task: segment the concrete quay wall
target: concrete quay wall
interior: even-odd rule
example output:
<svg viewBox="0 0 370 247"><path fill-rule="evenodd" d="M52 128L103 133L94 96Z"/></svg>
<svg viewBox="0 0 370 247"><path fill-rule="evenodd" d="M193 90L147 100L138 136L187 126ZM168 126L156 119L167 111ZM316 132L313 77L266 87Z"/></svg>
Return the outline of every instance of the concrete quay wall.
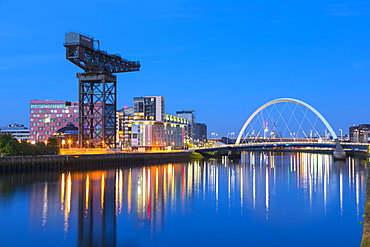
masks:
<svg viewBox="0 0 370 247"><path fill-rule="evenodd" d="M45 170L52 170L64 168L73 169L87 167L107 167L110 165L123 165L146 164L186 161L190 160L191 152L175 152L171 153L127 153L105 154L68 155L53 155L31 156L6 156L0 157L0 173L16 171Z"/></svg>

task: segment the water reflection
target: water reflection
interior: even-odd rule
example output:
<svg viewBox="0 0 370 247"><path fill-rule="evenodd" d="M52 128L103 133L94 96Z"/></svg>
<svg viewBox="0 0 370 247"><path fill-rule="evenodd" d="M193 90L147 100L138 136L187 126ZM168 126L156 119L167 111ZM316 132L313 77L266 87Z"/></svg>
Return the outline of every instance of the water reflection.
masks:
<svg viewBox="0 0 370 247"><path fill-rule="evenodd" d="M117 242L117 224L129 219L135 227L147 229L153 234L162 230L167 218L176 215L183 216L195 210L194 205L200 202L209 206L208 210L212 212L225 211L237 211L240 216L251 210L256 216L269 220L274 211L278 210L277 203L285 198L288 194L292 194L306 202L308 213L322 209L326 216L329 203L338 200L337 206L341 215L346 211L346 205L355 203L357 217L360 221L360 207L362 210L365 179L365 163L359 159L349 157L346 162L334 162L331 155L302 153L266 153L244 152L240 161L235 163L224 157L220 160L196 161L185 164L173 164L92 171L73 171L50 175L45 175L44 179L29 179L30 189L30 213L31 223L44 229L57 224L62 216L63 239L68 239L76 230L77 246L115 246ZM0 182L1 196L6 193L4 189L7 185L15 186L15 183L24 183L24 175L3 175ZM345 197L344 194L354 195L355 202L350 201L352 197Z"/></svg>

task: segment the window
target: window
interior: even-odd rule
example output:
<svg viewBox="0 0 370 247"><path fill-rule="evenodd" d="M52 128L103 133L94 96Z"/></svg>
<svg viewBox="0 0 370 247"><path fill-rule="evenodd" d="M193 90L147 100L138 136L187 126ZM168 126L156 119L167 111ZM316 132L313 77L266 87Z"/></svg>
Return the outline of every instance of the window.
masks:
<svg viewBox="0 0 370 247"><path fill-rule="evenodd" d="M64 103L34 103L36 104L32 104L31 103L30 108L65 108L66 104Z"/></svg>
<svg viewBox="0 0 370 247"><path fill-rule="evenodd" d="M33 126L40 126L40 123L33 123Z"/></svg>
<svg viewBox="0 0 370 247"><path fill-rule="evenodd" d="M33 117L40 117L40 114L33 114Z"/></svg>
<svg viewBox="0 0 370 247"><path fill-rule="evenodd" d="M51 110L50 113L57 113L57 110Z"/></svg>
<svg viewBox="0 0 370 247"><path fill-rule="evenodd" d="M52 127L49 129L53 130L57 130L57 128L56 127Z"/></svg>
<svg viewBox="0 0 370 247"><path fill-rule="evenodd" d="M50 121L49 123L45 123L44 125L47 126L51 126L51 125Z"/></svg>
<svg viewBox="0 0 370 247"><path fill-rule="evenodd" d="M47 135L50 135L52 133L49 131L45 131L46 136Z"/></svg>
<svg viewBox="0 0 370 247"><path fill-rule="evenodd" d="M70 120L67 118L63 118L62 121L64 122L68 122Z"/></svg>
<svg viewBox="0 0 370 247"><path fill-rule="evenodd" d="M30 110L30 113L34 113L34 110Z"/></svg>
<svg viewBox="0 0 370 247"><path fill-rule="evenodd" d="M46 110L39 110L39 113L46 113Z"/></svg>
<svg viewBox="0 0 370 247"><path fill-rule="evenodd" d="M33 122L34 120L35 119L30 119L30 122Z"/></svg>
<svg viewBox="0 0 370 247"><path fill-rule="evenodd" d="M44 117L51 117L51 114L44 114Z"/></svg>
<svg viewBox="0 0 370 247"><path fill-rule="evenodd" d="M40 117L39 122L45 122L45 119L41 118Z"/></svg>
<svg viewBox="0 0 370 247"><path fill-rule="evenodd" d="M40 127L37 129L41 130L45 130L45 127Z"/></svg>
<svg viewBox="0 0 370 247"><path fill-rule="evenodd" d="M59 122L58 122L57 121L56 126L62 126L64 124Z"/></svg>
<svg viewBox="0 0 370 247"><path fill-rule="evenodd" d="M63 114L56 114L56 117L63 117Z"/></svg>
<svg viewBox="0 0 370 247"><path fill-rule="evenodd" d="M78 110L76 109L75 108L74 113L78 113Z"/></svg>
<svg viewBox="0 0 370 247"><path fill-rule="evenodd" d="M74 117L74 114L68 114L68 117Z"/></svg>
<svg viewBox="0 0 370 247"><path fill-rule="evenodd" d="M69 110L62 110L62 113L69 113Z"/></svg>

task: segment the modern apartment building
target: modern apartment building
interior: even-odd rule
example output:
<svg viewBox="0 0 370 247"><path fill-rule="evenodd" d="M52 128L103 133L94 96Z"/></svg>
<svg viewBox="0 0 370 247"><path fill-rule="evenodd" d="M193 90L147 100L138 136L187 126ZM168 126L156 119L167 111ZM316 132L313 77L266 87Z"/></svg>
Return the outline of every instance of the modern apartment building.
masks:
<svg viewBox="0 0 370 247"><path fill-rule="evenodd" d="M123 109L119 112L120 118L118 126L120 139L119 140L120 146L124 149L144 151L151 150L183 149L184 145L185 129L188 123L187 119L167 114L164 113L164 98L161 96L146 96L142 97L134 97L134 107Z"/></svg>
<svg viewBox="0 0 370 247"><path fill-rule="evenodd" d="M164 97L160 96L145 96L143 97L135 97L134 100L134 119L149 120L162 121L164 114L165 110L164 105Z"/></svg>
<svg viewBox="0 0 370 247"><path fill-rule="evenodd" d="M30 136L31 142L43 142L53 135L57 130L63 127L67 126L68 123L72 123L76 126L78 126L78 102L59 101L47 100L30 100Z"/></svg>

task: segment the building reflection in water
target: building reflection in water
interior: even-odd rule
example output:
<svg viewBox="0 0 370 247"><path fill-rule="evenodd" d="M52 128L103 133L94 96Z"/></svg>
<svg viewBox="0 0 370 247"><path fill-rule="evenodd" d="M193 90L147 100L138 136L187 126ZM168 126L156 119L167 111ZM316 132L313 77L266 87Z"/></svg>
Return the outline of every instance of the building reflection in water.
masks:
<svg viewBox="0 0 370 247"><path fill-rule="evenodd" d="M205 201L211 205L210 210L230 210L234 208L240 208L240 214L245 209L251 210L267 219L274 208L271 200L278 195L294 191L295 195L304 199L311 210L315 207L322 208L326 214L329 200L335 198L339 200L339 208L341 215L346 209L343 193L348 193L354 196L356 206L357 216L360 220L360 209L363 203L360 197L364 192L365 178L365 168L364 161L349 157L346 162L333 161L332 155L303 153L294 153L244 152L239 162L232 163L226 156L219 160L196 161L184 164L172 164L115 169L98 171L69 172L61 173L59 183L47 183L35 185L31 191L31 211L34 216L41 215L40 225L46 226L51 219L58 214L63 216L63 230L66 236L70 233L72 229L77 228L78 246L116 246L117 216L134 219L136 226L155 231L160 231L166 218L172 214L185 214L193 209L194 204L200 201Z"/></svg>

